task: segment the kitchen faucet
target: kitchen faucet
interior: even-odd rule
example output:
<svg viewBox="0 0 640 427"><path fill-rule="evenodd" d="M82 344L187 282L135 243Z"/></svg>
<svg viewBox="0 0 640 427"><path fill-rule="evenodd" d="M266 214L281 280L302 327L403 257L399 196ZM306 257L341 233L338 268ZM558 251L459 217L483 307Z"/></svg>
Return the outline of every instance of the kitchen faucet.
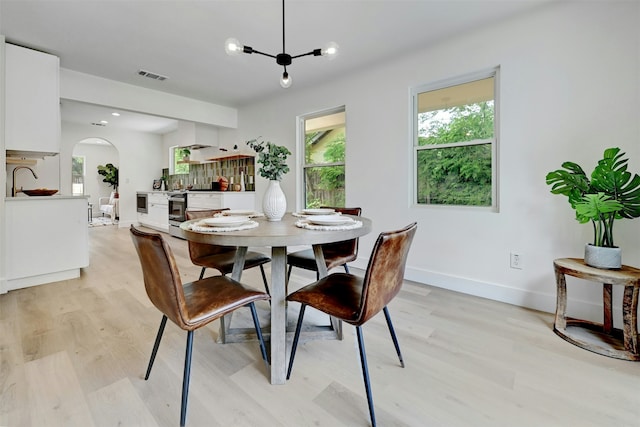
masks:
<svg viewBox="0 0 640 427"><path fill-rule="evenodd" d="M16 180L16 171L20 169L26 169L30 170L36 180L38 177L34 170L29 167L25 166L19 166L13 169L13 180L12 197L16 197L17 193L22 192L22 186L19 191L18 189L17 191Z"/></svg>

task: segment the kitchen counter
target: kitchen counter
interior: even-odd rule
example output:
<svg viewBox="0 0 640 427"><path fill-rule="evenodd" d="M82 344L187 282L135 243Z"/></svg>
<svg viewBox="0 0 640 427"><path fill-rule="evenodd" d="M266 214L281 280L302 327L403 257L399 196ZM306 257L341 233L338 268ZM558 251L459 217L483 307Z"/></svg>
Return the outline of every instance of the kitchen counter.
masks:
<svg viewBox="0 0 640 427"><path fill-rule="evenodd" d="M88 196L55 196L21 196L5 199L5 211L6 215L5 230L6 283L0 283L0 293L16 289L79 277L80 269L89 265L89 246L87 216Z"/></svg>
<svg viewBox="0 0 640 427"><path fill-rule="evenodd" d="M33 196L21 195L14 197L6 197L5 200L6 202L21 201L44 201L51 200L74 199L84 199L88 201L88 196L82 196L60 195L55 195L49 196Z"/></svg>
<svg viewBox="0 0 640 427"><path fill-rule="evenodd" d="M188 193L189 194L203 194L201 193L207 194L209 193L214 194L229 194L256 193L253 191L225 191L203 190L198 189L194 190L150 190L146 191L142 190L142 191L138 190L137 193L162 194Z"/></svg>

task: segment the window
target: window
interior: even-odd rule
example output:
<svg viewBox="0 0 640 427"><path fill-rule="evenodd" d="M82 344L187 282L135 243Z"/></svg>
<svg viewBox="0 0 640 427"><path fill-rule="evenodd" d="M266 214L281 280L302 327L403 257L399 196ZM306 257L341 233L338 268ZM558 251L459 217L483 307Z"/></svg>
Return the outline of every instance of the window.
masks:
<svg viewBox="0 0 640 427"><path fill-rule="evenodd" d="M72 195L84 195L84 188L85 166L85 156L72 156Z"/></svg>
<svg viewBox="0 0 640 427"><path fill-rule="evenodd" d="M345 157L346 139L345 108L340 108L302 117L301 128L304 133L299 140L304 143L302 165L302 197L304 201L304 208L316 208L322 206L345 207Z"/></svg>
<svg viewBox="0 0 640 427"><path fill-rule="evenodd" d="M498 68L447 81L412 89L413 116L414 188L414 205L446 205L488 207L497 210L496 154L497 146L497 119L498 107L497 90Z"/></svg>
<svg viewBox="0 0 640 427"><path fill-rule="evenodd" d="M171 164L173 166L171 174L189 174L189 163L182 163L183 156L182 149L178 146L170 147Z"/></svg>

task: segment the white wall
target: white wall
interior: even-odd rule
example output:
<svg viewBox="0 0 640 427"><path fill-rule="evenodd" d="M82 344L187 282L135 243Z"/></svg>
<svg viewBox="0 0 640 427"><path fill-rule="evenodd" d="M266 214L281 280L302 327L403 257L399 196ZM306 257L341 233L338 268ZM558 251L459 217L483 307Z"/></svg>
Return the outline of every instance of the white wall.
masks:
<svg viewBox="0 0 640 427"><path fill-rule="evenodd" d="M152 190L153 180L161 177L162 168L166 167L163 152L162 136L156 134L126 131L107 128L99 128L89 125L81 125L62 121L60 164L61 187L71 189L71 160L75 144L87 138L101 138L106 140L114 146L118 153L120 203L119 208L120 219L119 226L126 227L137 222L136 201L136 190Z"/></svg>
<svg viewBox="0 0 640 427"><path fill-rule="evenodd" d="M282 96L239 110L238 131L220 132L221 141L246 140L259 135L295 150L295 116L345 104L347 119L346 201L348 206L362 206L364 215L373 219L374 231L361 241L359 266L363 267L378 233L418 221L419 227L408 261L407 277L413 280L550 312L554 312L556 291L552 262L557 257L582 257L584 244L591 240L591 226L578 224L565 198L551 195L544 179L547 172L558 168L563 161L574 160L590 171L606 147L619 146L631 157L630 169L640 173L640 131L637 113L640 109L640 28L638 24L640 4L636 2L567 2L546 7L522 17L446 41L406 57L390 59L387 63L304 92L282 92ZM499 159L500 213L461 209L410 206L411 153L409 91L411 87L496 66L501 65L501 103ZM569 278L569 314L601 319L601 289L594 285L581 287ZM640 220L618 222L615 232L625 264L640 265ZM282 182L290 207L295 204L295 172L289 173ZM524 267L521 271L509 268L509 252L521 253ZM258 199L266 188L266 181L260 178L256 186Z"/></svg>
<svg viewBox="0 0 640 427"><path fill-rule="evenodd" d="M6 221L5 208L6 186L6 162L5 139L4 130L0 134L0 294L6 292ZM0 129L5 129L5 37L0 34Z"/></svg>

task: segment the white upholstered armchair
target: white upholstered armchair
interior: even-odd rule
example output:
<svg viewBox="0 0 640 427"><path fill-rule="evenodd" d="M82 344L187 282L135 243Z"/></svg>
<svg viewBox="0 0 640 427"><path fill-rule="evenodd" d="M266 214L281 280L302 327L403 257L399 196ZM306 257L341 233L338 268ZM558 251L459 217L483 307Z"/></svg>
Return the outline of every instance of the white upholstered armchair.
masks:
<svg viewBox="0 0 640 427"><path fill-rule="evenodd" d="M112 192L109 197L103 197L99 198L98 203L100 211L103 217L106 213L106 215L110 216L112 221L115 221L119 216L118 208L119 206L119 199L115 197L115 192Z"/></svg>

